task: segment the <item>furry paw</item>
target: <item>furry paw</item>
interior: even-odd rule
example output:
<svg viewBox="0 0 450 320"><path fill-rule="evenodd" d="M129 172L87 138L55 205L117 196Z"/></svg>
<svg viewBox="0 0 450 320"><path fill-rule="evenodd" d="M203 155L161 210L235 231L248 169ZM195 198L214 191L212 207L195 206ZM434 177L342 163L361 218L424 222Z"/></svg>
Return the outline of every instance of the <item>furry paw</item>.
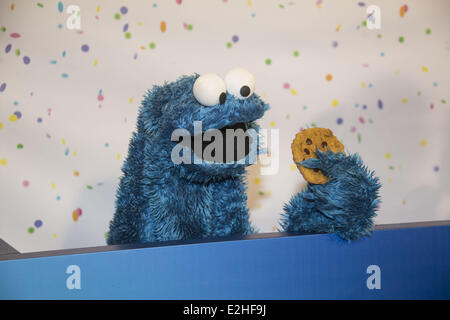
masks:
<svg viewBox="0 0 450 320"><path fill-rule="evenodd" d="M324 184L309 184L305 190L293 196L289 204L285 205L284 212L282 216L281 225L284 231L318 232L335 233L345 240L356 240L371 233L373 222L380 200L378 192L381 186L378 178L374 176L374 172L370 172L357 154L347 156L342 153L324 152L317 150L318 159L309 159L298 163L305 167L320 169L330 180Z"/></svg>

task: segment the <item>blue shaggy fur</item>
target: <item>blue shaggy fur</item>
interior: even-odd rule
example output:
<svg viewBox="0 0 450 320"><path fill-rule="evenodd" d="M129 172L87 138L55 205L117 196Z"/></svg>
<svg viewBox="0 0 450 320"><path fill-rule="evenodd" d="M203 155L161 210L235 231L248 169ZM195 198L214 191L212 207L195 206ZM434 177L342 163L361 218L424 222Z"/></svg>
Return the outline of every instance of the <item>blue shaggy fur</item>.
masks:
<svg viewBox="0 0 450 320"><path fill-rule="evenodd" d="M201 106L194 97L192 87L199 75L181 77L177 81L154 87L146 95L140 107L136 131L130 140L128 156L124 164L116 198L116 211L110 225L107 240L108 244L140 243L157 241L253 234L258 230L250 224L247 204L245 169L249 164L247 155L244 163L212 163L206 161L200 164L175 164L171 159L172 150L178 142L171 139L173 131L178 128L183 128L194 134L194 121L202 121L203 131L221 128L238 123L245 123L246 128L259 129L255 122L270 108L255 94L245 100L239 100L229 93L224 104L208 107ZM283 231L329 232L336 233L344 239L352 240L369 234L378 201L378 180L365 167L357 155L329 154L319 152L319 159L306 160L304 166L318 167L332 178L325 185L308 185L307 189L293 196L289 204L285 206L280 225ZM196 156L191 149L191 160Z"/></svg>
<svg viewBox="0 0 450 320"><path fill-rule="evenodd" d="M356 240L363 236L368 236L372 229L377 207L380 202L378 194L380 186L378 178L365 167L360 157L356 154L347 156L342 153L323 152L316 148L317 159L309 159L299 163L303 166L309 168L319 168L330 180L325 184L308 184L305 190L294 195L289 203L285 205L280 224L284 231L328 233L335 233L345 240Z"/></svg>

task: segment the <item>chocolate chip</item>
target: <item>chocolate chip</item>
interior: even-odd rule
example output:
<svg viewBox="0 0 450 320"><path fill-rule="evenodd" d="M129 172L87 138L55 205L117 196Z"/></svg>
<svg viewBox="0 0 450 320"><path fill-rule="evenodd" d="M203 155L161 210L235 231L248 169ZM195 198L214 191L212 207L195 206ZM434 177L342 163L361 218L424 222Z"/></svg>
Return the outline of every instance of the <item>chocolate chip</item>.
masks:
<svg viewBox="0 0 450 320"><path fill-rule="evenodd" d="M322 142L321 147L322 145L322 149L323 148L327 147L327 142Z"/></svg>
<svg viewBox="0 0 450 320"><path fill-rule="evenodd" d="M315 171L313 172L318 172L320 170L317 168L312 169Z"/></svg>
<svg viewBox="0 0 450 320"><path fill-rule="evenodd" d="M306 143L307 145L311 145L312 143L311 139L308 138L306 141Z"/></svg>
<svg viewBox="0 0 450 320"><path fill-rule="evenodd" d="M308 156L310 153L309 149L306 149L305 147L304 151Z"/></svg>

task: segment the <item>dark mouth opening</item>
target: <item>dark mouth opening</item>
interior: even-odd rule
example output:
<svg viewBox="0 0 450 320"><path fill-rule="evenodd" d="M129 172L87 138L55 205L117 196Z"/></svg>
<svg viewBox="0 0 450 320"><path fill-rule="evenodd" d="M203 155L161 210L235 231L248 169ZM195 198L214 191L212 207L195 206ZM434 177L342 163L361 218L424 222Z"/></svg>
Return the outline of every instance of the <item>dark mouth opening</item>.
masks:
<svg viewBox="0 0 450 320"><path fill-rule="evenodd" d="M204 132L195 136L190 137L191 148L197 157L210 162L223 163L232 161L238 161L244 158L249 154L252 141L251 135L245 134L249 127L248 123L242 123L244 122L225 126L219 129L222 139L222 145L217 143L204 153L206 148L215 142L215 136L211 136L211 141L206 141L205 134ZM200 150L196 150L194 147L195 143L201 143L201 154L198 154ZM216 155L216 151L218 148L222 148L222 156L220 159ZM227 130L232 130L227 134ZM183 139L185 142L187 139Z"/></svg>

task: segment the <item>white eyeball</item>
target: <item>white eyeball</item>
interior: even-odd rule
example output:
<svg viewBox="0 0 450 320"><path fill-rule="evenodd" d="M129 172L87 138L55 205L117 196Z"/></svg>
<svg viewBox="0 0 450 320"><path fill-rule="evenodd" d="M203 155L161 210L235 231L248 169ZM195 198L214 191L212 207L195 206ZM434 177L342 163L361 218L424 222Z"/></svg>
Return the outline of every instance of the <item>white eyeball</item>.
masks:
<svg viewBox="0 0 450 320"><path fill-rule="evenodd" d="M194 96L199 103L205 106L213 106L219 104L223 104L226 99L226 87L225 83L222 78L215 74L204 74L198 78L195 82L193 86L193 92Z"/></svg>
<svg viewBox="0 0 450 320"><path fill-rule="evenodd" d="M242 68L235 68L228 72L225 78L225 81L228 92L232 94L239 99L245 99L250 97L254 93L255 87L255 78L253 74L246 70Z"/></svg>

